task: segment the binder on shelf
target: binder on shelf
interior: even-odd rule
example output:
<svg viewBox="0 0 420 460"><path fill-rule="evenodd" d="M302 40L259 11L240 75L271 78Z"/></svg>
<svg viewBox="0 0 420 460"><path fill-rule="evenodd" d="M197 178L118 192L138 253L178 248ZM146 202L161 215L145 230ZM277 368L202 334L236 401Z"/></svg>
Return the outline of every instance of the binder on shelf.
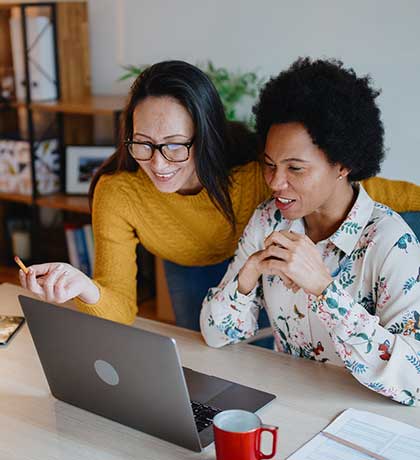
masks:
<svg viewBox="0 0 420 460"><path fill-rule="evenodd" d="M56 78L54 56L54 43L53 30L49 18L44 16L30 17L26 16L26 25L28 45L30 49L29 54L30 58L28 62L29 66L31 97L32 101L44 101L57 99L57 93ZM26 88L24 58L24 48L21 18L19 13L14 13L10 20L10 29L14 72L15 76L15 91L18 100L25 100L26 96Z"/></svg>

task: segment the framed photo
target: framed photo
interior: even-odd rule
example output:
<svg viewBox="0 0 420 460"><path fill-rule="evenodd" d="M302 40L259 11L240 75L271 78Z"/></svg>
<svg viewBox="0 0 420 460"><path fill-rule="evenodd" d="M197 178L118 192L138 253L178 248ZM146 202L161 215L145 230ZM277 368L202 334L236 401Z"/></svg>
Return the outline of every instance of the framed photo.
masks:
<svg viewBox="0 0 420 460"><path fill-rule="evenodd" d="M113 146L66 146L66 185L65 189L67 194L88 194L90 183L93 176L102 163L111 155L115 152L116 148Z"/></svg>

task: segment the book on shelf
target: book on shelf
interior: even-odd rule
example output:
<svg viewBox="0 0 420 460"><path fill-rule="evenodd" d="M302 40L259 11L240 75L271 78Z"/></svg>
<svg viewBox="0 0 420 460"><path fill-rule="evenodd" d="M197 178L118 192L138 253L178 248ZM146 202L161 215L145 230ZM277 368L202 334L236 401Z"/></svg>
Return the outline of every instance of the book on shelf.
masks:
<svg viewBox="0 0 420 460"><path fill-rule="evenodd" d="M89 276L91 276L91 271L89 261L89 257L84 232L82 227L78 227L74 229L74 234L76 245L76 249L78 254L79 264L79 269L84 273Z"/></svg>
<svg viewBox="0 0 420 460"><path fill-rule="evenodd" d="M70 264L84 273L89 276L92 276L93 272L93 262L94 258L93 241L93 237L91 225L78 226L67 223L64 226L68 253Z"/></svg>
<svg viewBox="0 0 420 460"><path fill-rule="evenodd" d="M79 269L80 265L79 264L78 252L76 248L76 242L75 238L74 231L75 226L71 224L64 224L65 235L66 239L68 255L70 264Z"/></svg>
<svg viewBox="0 0 420 460"><path fill-rule="evenodd" d="M92 275L93 275L94 269L94 242L92 228L91 224L87 224L83 226L84 235L86 242L87 249L91 274Z"/></svg>

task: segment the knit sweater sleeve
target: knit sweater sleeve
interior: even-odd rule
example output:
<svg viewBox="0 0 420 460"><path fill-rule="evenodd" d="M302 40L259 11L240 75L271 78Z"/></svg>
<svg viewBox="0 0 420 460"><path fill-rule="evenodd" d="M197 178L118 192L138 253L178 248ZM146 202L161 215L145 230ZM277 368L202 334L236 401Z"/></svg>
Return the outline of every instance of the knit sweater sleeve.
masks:
<svg viewBox="0 0 420 460"><path fill-rule="evenodd" d="M374 177L361 182L363 186L373 200L379 202L388 206L396 212L420 211L420 186L409 182L392 180L378 177Z"/></svg>
<svg viewBox="0 0 420 460"><path fill-rule="evenodd" d="M92 222L95 247L95 257L94 280L100 292L100 300L95 304L88 304L83 302L78 298L74 300L81 311L115 321L131 325L135 318L137 310L137 286L136 277L137 273L136 248L139 241L135 231L130 221L131 209L124 188L124 183L118 180L118 176L105 176L100 179L95 189L93 205Z"/></svg>

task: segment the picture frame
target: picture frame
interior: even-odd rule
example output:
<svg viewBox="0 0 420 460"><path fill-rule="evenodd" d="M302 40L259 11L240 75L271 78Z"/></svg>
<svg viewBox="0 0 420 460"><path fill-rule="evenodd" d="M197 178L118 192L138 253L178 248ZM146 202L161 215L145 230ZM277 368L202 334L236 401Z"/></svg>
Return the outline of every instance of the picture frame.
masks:
<svg viewBox="0 0 420 460"><path fill-rule="evenodd" d="M95 172L106 159L115 152L116 146L72 146L70 145L66 147L65 158L66 171L65 178L65 190L67 194L87 195L88 193L91 180Z"/></svg>

